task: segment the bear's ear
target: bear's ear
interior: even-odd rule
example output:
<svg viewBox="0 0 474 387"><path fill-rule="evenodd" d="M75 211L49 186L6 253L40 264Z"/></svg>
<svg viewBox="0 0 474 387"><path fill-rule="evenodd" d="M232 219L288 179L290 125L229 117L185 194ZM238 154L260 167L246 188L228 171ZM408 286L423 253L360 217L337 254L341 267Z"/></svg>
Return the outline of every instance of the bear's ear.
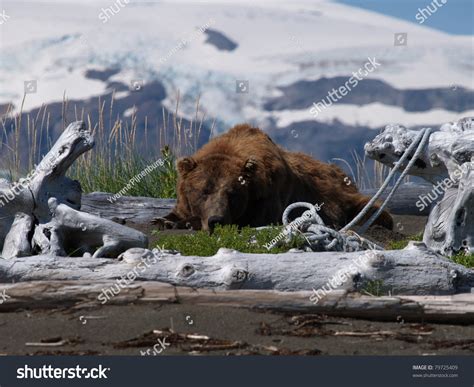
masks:
<svg viewBox="0 0 474 387"><path fill-rule="evenodd" d="M185 174L190 172L191 171L195 168L197 164L195 160L191 157L184 157L180 159L179 158L177 165L178 171L181 175L185 175Z"/></svg>
<svg viewBox="0 0 474 387"><path fill-rule="evenodd" d="M250 175L255 171L257 167L257 163L255 159L251 158L248 158L244 165L244 172L246 175Z"/></svg>

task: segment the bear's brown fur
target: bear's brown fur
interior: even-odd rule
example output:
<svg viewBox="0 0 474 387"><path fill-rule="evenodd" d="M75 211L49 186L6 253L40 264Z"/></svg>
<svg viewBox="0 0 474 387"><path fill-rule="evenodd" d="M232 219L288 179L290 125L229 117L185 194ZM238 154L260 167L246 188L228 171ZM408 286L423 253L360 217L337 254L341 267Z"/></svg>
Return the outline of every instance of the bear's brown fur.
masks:
<svg viewBox="0 0 474 387"><path fill-rule="evenodd" d="M283 211L289 204L300 201L309 202L321 206L320 216L328 226L339 229L353 219L370 199L360 194L354 184L350 184L346 174L337 166L318 161L303 153L288 152L274 143L269 136L259 129L244 124L236 126L226 133L210 141L191 157L181 158L178 162L178 195L177 204L170 214L155 221L162 228L188 228L212 230L216 224L235 224L241 226L260 226L280 223ZM375 223L393 229L392 217L384 211Z"/></svg>

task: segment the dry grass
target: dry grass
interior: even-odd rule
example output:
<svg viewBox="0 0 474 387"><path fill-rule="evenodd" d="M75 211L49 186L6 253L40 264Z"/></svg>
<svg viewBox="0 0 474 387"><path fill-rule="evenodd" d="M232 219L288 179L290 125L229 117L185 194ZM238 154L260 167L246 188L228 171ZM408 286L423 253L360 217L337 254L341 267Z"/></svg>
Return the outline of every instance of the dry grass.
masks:
<svg viewBox="0 0 474 387"><path fill-rule="evenodd" d="M80 120L85 121L88 128L93 133L95 140L95 148L79 157L69 171L69 176L80 181L82 187L85 192L100 191L114 193L119 191L136 175L159 158L164 161L164 166L143 179L130 190L129 195L159 197L175 197L176 173L174 165L175 157L192 153L197 149L206 116L200 113L199 98L196 102L195 115L188 123L179 117L180 98L178 94L175 110L173 114L162 108L163 125L152 128L148 128L148 121L145 116L145 126L143 135L139 137L137 111L133 106L131 116L124 120L118 115L114 120L114 93L109 104L99 98L97 122L93 122L89 114L85 114L84 109L80 110L73 106L73 117L68 116L69 104L67 99L63 97L62 110L62 131L70 122ZM20 113L14 114L11 105L0 121L1 128L0 145L0 169L6 170L8 179L15 180L31 171L44 155L40 150L49 149L56 139L52 135L53 131L50 124L50 114L46 105L40 108L36 116L26 114L26 123L21 121L25 119ZM7 127L7 117L12 117L12 128ZM215 122L213 122L210 133L213 133ZM24 100L19 112L23 112ZM104 124L107 116L109 125ZM28 152L20 151L28 148ZM155 155L157 149L161 150Z"/></svg>
<svg viewBox="0 0 474 387"><path fill-rule="evenodd" d="M349 170L352 179L360 190L375 189L381 187L391 170L390 168L380 162L368 159L364 152L363 157L353 149L352 153L353 163L355 170L347 160L339 158L333 158L332 161L337 161L342 163L347 167L346 170ZM406 176L404 182L410 182L410 176Z"/></svg>

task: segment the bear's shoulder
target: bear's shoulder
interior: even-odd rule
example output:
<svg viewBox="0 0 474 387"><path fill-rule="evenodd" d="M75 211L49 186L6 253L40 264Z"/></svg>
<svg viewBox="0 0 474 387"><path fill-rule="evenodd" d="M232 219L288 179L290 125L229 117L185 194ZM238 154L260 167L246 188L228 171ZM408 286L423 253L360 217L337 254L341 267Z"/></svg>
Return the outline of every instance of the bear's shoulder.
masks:
<svg viewBox="0 0 474 387"><path fill-rule="evenodd" d="M262 130L260 128L254 127L248 124L240 124L236 125L227 132L227 136L235 138L245 138L264 139L268 140L273 143L270 137Z"/></svg>
<svg viewBox="0 0 474 387"><path fill-rule="evenodd" d="M276 166L283 164L284 153L280 147L275 144L265 132L260 129L247 124L241 124L235 126L224 134L213 139L196 152L194 159L199 160L219 157L234 158L239 162L243 162L250 158L260 162L258 163L266 166L263 169L273 170Z"/></svg>

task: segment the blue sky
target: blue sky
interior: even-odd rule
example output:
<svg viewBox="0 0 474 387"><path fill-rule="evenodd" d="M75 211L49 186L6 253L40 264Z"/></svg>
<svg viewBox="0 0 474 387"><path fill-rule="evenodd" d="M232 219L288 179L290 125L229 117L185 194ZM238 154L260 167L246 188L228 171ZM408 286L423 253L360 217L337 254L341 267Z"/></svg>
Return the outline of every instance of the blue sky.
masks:
<svg viewBox="0 0 474 387"><path fill-rule="evenodd" d="M420 21L415 18L420 9L430 6L431 10L437 7L437 11L427 18L422 25L444 31L452 34L463 35L474 35L474 0L449 0L441 7L433 6L435 0L337 0L339 2L355 6L381 13L418 24ZM438 4L442 4L442 0L438 0Z"/></svg>

